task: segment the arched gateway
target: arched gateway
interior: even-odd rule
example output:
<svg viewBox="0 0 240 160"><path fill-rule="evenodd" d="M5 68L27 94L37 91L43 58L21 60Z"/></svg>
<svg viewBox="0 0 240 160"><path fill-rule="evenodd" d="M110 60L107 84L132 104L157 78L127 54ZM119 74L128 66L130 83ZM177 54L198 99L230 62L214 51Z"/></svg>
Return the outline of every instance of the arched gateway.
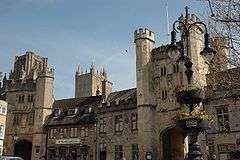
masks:
<svg viewBox="0 0 240 160"><path fill-rule="evenodd" d="M21 157L25 160L31 160L32 144L33 143L27 140L20 140L16 142L14 148L14 156Z"/></svg>
<svg viewBox="0 0 240 160"><path fill-rule="evenodd" d="M186 153L185 136L185 135L175 128L171 128L163 131L161 135L162 140L163 158L165 160L183 160Z"/></svg>

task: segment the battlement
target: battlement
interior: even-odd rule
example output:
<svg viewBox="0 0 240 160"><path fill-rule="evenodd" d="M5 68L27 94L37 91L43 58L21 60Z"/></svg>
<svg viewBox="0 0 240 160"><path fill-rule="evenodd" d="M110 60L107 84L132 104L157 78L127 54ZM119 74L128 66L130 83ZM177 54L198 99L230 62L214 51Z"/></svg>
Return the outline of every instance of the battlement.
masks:
<svg viewBox="0 0 240 160"><path fill-rule="evenodd" d="M85 70L81 68L78 66L76 72L75 76L84 76L88 74L95 74L93 75L103 77L107 78L107 73L105 69L103 67L101 70L97 70L94 65L91 65L90 69L85 69Z"/></svg>
<svg viewBox="0 0 240 160"><path fill-rule="evenodd" d="M137 30L135 30L134 35L134 42L136 42L136 40L141 39L147 39L151 41L155 42L154 34L155 33L151 31L146 28L142 29L144 28L140 28Z"/></svg>
<svg viewBox="0 0 240 160"><path fill-rule="evenodd" d="M39 77L49 77L54 78L54 74L55 70L52 68L48 68L44 70L43 69L42 73L39 74Z"/></svg>

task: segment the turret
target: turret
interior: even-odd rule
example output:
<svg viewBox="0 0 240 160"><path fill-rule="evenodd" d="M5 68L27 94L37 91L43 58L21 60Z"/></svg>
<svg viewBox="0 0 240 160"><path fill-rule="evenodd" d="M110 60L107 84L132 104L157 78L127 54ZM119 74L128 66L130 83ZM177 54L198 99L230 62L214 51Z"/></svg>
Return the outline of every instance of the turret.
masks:
<svg viewBox="0 0 240 160"><path fill-rule="evenodd" d="M46 139L46 135L44 132L43 125L45 120L47 116L51 114L52 108L51 109L54 100L53 93L54 69L47 69L38 76L36 82L36 93L35 106L35 110L33 134L33 143L37 146L33 146L32 155L32 159L40 159L41 156L45 155L45 149L46 143L45 145ZM40 149L40 153L38 154L34 153L36 152L35 148L39 148Z"/></svg>
<svg viewBox="0 0 240 160"><path fill-rule="evenodd" d="M151 57L151 53L155 45L154 33L148 29L144 29L140 28L134 32L134 40L136 47L136 68L137 90L137 95L138 117L138 139L140 154L140 159L145 159L146 153L149 152L154 156L156 155L154 138L155 136L154 126L155 122L154 119L156 111L156 107L155 97L152 84Z"/></svg>
<svg viewBox="0 0 240 160"><path fill-rule="evenodd" d="M136 47L136 66L137 74L136 72L137 78L137 95L142 97L138 97L138 105L148 104L150 105L154 105L155 103L152 95L151 76L149 72L150 67L151 53L152 49L155 47L155 43L154 34L153 32L145 28L145 29L140 28L140 29L135 31L134 34L134 40Z"/></svg>

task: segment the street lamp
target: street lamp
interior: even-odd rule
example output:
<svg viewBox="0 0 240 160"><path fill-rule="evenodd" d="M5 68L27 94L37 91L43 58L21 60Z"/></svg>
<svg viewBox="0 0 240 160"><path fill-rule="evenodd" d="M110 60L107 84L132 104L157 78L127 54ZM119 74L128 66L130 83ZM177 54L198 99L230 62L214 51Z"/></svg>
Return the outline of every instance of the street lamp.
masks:
<svg viewBox="0 0 240 160"><path fill-rule="evenodd" d="M198 21L191 24L188 24L188 7L186 7L186 20L185 24L183 21L178 20L173 23L173 29L171 32L171 43L168 48L167 51L168 54L171 59L180 63L183 63L187 70L185 72L186 75L188 80L188 84L192 83L191 82L192 74L193 72L191 68L192 67L192 63L190 58L189 57L189 34L191 29L200 25L202 25L203 26L205 31L204 38L204 47L200 54L208 65L216 53L216 51L210 47L209 46L209 36L206 25L205 23ZM182 29L181 39L185 38L186 40L186 50L185 50L184 49L183 42L179 45L181 46L176 45L176 25L177 23L181 25L180 26ZM185 51L186 51L186 53L184 52Z"/></svg>
<svg viewBox="0 0 240 160"><path fill-rule="evenodd" d="M173 23L173 29L171 33L171 43L167 49L167 53L172 60L183 64L186 68L185 73L187 78L188 86L189 84L190 86L193 73L192 68L193 63L192 62L190 57L189 56L189 38L191 29L195 27L199 27L200 25L204 27L204 47L200 54L208 65L216 53L215 49L210 48L209 43L209 36L206 25L203 22L197 21L190 24L188 22L188 8L186 5L186 17L185 22L178 20ZM197 128L197 122L198 121L195 120L187 122L184 124L192 130L187 131L189 134L190 140L189 147L188 160L200 160L202 159L202 155L200 151L200 145L197 143L198 139L198 135L201 129L201 127ZM185 104L188 104L190 115L194 108L201 102L201 98L199 102L196 99L192 99L191 103L185 102ZM177 45L176 42L176 33L177 31L175 27L177 23L182 30L181 35L181 39L182 39L181 43ZM183 43L184 39L186 44L185 49ZM187 97L188 99L191 97Z"/></svg>

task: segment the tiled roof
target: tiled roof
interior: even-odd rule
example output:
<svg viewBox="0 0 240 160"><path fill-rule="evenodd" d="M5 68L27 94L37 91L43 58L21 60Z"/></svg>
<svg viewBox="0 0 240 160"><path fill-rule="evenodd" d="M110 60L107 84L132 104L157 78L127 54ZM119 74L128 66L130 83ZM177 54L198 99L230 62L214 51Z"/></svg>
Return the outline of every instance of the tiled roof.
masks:
<svg viewBox="0 0 240 160"><path fill-rule="evenodd" d="M102 97L100 96L92 96L90 97L85 97L77 98L73 98L57 100L53 103L53 108L62 108L64 109L69 108L73 108L82 106L87 105L96 105L100 102Z"/></svg>
<svg viewBox="0 0 240 160"><path fill-rule="evenodd" d="M132 89L123 90L121 91L113 92L108 96L107 101L108 102L112 102L116 101L127 100L131 98L132 99L136 99L136 88L132 88Z"/></svg>

